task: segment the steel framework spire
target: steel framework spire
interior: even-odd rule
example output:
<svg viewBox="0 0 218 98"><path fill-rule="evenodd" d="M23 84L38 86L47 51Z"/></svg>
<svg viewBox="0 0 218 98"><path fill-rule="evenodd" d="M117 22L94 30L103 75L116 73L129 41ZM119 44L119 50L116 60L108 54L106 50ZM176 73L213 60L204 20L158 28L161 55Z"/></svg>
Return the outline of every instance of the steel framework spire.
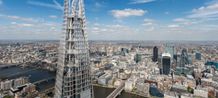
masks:
<svg viewBox="0 0 218 98"><path fill-rule="evenodd" d="M88 65L90 64L89 59L89 52L88 45L87 36L85 32L85 25L86 21L85 17L84 2L83 0L64 0L64 14L63 35L63 40L60 41L59 54L59 58L56 77L55 92L55 98L93 98L93 92L91 84L90 66Z"/></svg>

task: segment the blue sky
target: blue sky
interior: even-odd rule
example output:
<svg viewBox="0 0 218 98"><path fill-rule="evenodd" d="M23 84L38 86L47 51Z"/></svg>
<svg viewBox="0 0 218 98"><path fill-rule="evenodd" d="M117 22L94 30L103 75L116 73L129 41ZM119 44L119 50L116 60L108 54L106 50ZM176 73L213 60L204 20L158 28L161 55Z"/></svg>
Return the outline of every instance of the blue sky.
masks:
<svg viewBox="0 0 218 98"><path fill-rule="evenodd" d="M88 38L91 40L218 40L217 36L218 34L218 0L85 0L86 13L87 21L87 28ZM0 0L0 39L60 39L62 31L62 20L63 14L62 10L63 6L63 0Z"/></svg>

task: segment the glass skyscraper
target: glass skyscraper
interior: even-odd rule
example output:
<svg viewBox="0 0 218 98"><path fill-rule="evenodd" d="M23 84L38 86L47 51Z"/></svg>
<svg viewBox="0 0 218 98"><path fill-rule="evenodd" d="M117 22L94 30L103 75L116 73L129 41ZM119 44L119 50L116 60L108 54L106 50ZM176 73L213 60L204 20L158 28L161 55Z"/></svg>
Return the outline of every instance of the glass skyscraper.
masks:
<svg viewBox="0 0 218 98"><path fill-rule="evenodd" d="M152 60L153 62L157 62L158 60L158 48L155 46L153 49L153 56Z"/></svg>
<svg viewBox="0 0 218 98"><path fill-rule="evenodd" d="M55 97L53 98L93 98L91 82L90 67L89 54L89 50L86 32L85 31L85 25L86 21L85 16L84 4L83 0L64 0L64 22L63 27L64 25L63 32L64 36L60 43L59 60L57 70L55 89Z"/></svg>
<svg viewBox="0 0 218 98"><path fill-rule="evenodd" d="M171 55L168 53L163 53L162 56L162 73L166 75L170 74L171 66Z"/></svg>

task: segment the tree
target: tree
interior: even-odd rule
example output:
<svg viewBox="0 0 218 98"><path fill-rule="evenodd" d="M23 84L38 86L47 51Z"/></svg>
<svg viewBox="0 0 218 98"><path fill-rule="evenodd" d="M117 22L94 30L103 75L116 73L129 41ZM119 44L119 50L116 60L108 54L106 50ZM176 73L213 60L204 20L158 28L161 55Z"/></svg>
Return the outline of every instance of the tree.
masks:
<svg viewBox="0 0 218 98"><path fill-rule="evenodd" d="M8 96L4 96L3 98L14 98L12 96L6 95Z"/></svg>
<svg viewBox="0 0 218 98"><path fill-rule="evenodd" d="M188 92L193 94L194 93L194 89L188 86L187 89Z"/></svg>

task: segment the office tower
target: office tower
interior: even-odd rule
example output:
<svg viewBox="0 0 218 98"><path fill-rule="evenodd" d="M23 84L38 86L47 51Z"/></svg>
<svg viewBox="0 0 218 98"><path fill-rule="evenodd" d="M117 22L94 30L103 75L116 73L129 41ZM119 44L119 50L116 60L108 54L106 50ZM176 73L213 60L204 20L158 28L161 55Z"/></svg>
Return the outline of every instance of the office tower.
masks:
<svg viewBox="0 0 218 98"><path fill-rule="evenodd" d="M187 49L183 48L185 49L182 49L182 52L180 58L180 66L182 69L182 74L184 74L184 71L185 65L190 64L190 60L188 54Z"/></svg>
<svg viewBox="0 0 218 98"><path fill-rule="evenodd" d="M188 55L188 64L192 64L193 60L192 55Z"/></svg>
<svg viewBox="0 0 218 98"><path fill-rule="evenodd" d="M153 62L157 62L158 58L158 48L155 46L153 49L153 56L152 60Z"/></svg>
<svg viewBox="0 0 218 98"><path fill-rule="evenodd" d="M185 67L185 65L189 64L189 58L188 54L187 49L184 48L182 51L180 58L180 67Z"/></svg>
<svg viewBox="0 0 218 98"><path fill-rule="evenodd" d="M201 60L201 53L200 52L196 52L195 55L196 60Z"/></svg>
<svg viewBox="0 0 218 98"><path fill-rule="evenodd" d="M64 37L62 41L60 41L59 61L58 64L56 78L55 90L55 94L54 98L93 98L91 82L90 68L89 63L90 65L89 56L89 51L88 47L87 36L85 32L85 21L86 23L84 9L83 0L64 0L64 25L63 31Z"/></svg>
<svg viewBox="0 0 218 98"><path fill-rule="evenodd" d="M173 50L175 49L173 45L171 44L166 44L165 47L165 53L169 53L171 56L171 61L173 61L173 56L175 51Z"/></svg>
<svg viewBox="0 0 218 98"><path fill-rule="evenodd" d="M134 61L137 63L141 61L142 57L141 56L143 55L139 54L136 54L134 58Z"/></svg>
<svg viewBox="0 0 218 98"><path fill-rule="evenodd" d="M126 56L129 52L130 51L126 48L121 48L121 55Z"/></svg>
<svg viewBox="0 0 218 98"><path fill-rule="evenodd" d="M163 53L162 56L162 73L166 75L170 74L171 66L171 55L168 53Z"/></svg>

